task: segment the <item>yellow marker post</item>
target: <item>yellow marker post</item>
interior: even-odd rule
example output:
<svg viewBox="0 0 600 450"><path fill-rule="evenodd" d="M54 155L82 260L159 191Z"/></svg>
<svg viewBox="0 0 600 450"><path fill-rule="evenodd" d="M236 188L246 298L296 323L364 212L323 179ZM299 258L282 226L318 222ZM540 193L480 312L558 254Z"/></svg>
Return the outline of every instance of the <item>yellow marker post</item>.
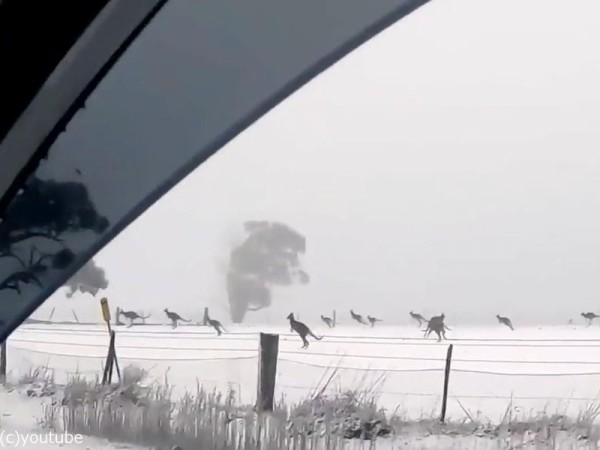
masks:
<svg viewBox="0 0 600 450"><path fill-rule="evenodd" d="M110 323L111 319L110 309L109 306L108 301L106 297L105 297L100 300L103 319L107 324L108 329L110 334L111 330L112 332Z"/></svg>
<svg viewBox="0 0 600 450"><path fill-rule="evenodd" d="M110 311L107 298L105 298L105 297L101 299L101 306L102 310L103 320L107 322L110 322L111 318Z"/></svg>

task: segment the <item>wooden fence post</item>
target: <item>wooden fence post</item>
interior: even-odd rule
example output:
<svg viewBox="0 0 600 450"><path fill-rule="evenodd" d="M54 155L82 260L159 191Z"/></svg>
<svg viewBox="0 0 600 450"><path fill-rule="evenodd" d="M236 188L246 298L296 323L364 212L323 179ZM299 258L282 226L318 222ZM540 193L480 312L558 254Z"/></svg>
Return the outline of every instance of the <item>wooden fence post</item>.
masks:
<svg viewBox="0 0 600 450"><path fill-rule="evenodd" d="M259 365L257 402L257 408L258 412L273 411L277 366L278 353L279 335L260 333Z"/></svg>
<svg viewBox="0 0 600 450"><path fill-rule="evenodd" d="M202 325L204 326L208 326L210 324L208 323L209 317L209 308L207 307L204 308L204 313Z"/></svg>
<svg viewBox="0 0 600 450"><path fill-rule="evenodd" d="M121 381L121 375L117 357L116 354L115 340L116 336L114 330L110 330L110 339L109 348L103 375L102 384L112 384L112 378L113 370L115 370L118 377L120 383Z"/></svg>
<svg viewBox="0 0 600 450"><path fill-rule="evenodd" d="M443 393L442 406L441 417L440 419L441 423L445 423L447 403L449 380L451 369L451 364L453 349L453 344L450 344L448 348L447 353L445 371Z"/></svg>
<svg viewBox="0 0 600 450"><path fill-rule="evenodd" d="M336 310L333 310L333 325L334 329L337 323L336 316Z"/></svg>
<svg viewBox="0 0 600 450"><path fill-rule="evenodd" d="M121 374L116 353L115 342L115 333L114 329L111 333L112 360L111 365L111 371L109 372L108 383L111 384L112 382L112 369L114 368L116 371L119 382L120 384L122 380L121 378Z"/></svg>
<svg viewBox="0 0 600 450"><path fill-rule="evenodd" d="M3 341L1 345L0 356L0 383L4 384L6 381L7 358L6 345L6 341L7 340Z"/></svg>
<svg viewBox="0 0 600 450"><path fill-rule="evenodd" d="M114 333L110 330L110 338L108 352L107 357L105 363L102 381L102 385L109 383L109 377L112 378L112 374L114 357L113 353L114 351L114 341L115 337Z"/></svg>

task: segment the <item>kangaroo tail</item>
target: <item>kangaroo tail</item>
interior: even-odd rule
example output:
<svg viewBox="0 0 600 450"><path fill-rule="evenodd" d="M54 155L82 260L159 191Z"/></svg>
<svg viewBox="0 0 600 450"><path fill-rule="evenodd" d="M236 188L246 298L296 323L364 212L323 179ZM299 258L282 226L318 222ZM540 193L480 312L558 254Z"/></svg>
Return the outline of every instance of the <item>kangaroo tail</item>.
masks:
<svg viewBox="0 0 600 450"><path fill-rule="evenodd" d="M309 330L309 334L315 339L318 340L322 340L323 338L323 336L319 337L316 336L313 332Z"/></svg>
<svg viewBox="0 0 600 450"><path fill-rule="evenodd" d="M190 321L191 323L191 320L187 320L182 318L178 319L183 322L189 323Z"/></svg>

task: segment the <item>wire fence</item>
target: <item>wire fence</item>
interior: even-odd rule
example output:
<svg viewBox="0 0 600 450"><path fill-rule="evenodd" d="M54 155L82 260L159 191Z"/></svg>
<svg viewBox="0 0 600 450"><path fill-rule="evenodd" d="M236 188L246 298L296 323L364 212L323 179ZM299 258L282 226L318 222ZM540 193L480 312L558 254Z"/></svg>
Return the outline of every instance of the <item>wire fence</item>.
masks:
<svg viewBox="0 0 600 450"><path fill-rule="evenodd" d="M170 361L234 360L255 358L252 354L257 352L257 347L234 348L230 347L164 346L145 346L126 344L119 344L118 349L130 349L139 352L149 351L212 352L223 354L223 357L180 357L168 356ZM339 353L287 350L283 350L278 353L284 355L298 355L304 358L318 357L352 359L386 361L419 361L443 363L447 360L443 357L380 355L349 353ZM500 364L521 365L543 365L596 366L600 367L600 360L587 361L583 360L563 359L544 360L536 359L519 360L515 359L481 358L453 358L454 363ZM88 352L80 353L64 353L53 351L28 348L27 344L40 345L39 341L30 339L10 338L10 344L25 344L23 348L30 352L58 356L68 356L76 358L105 358L104 354L92 355ZM81 348L95 348L106 349L106 343L92 342L45 341L43 345L59 346ZM544 376L596 375L600 372L578 373L580 372L559 373L551 372L542 374L521 372L515 375ZM509 372L468 370L455 369L452 371L504 375L514 375ZM347 367L345 369L377 371L393 371L391 367L373 368ZM129 359L148 360L162 360L165 358L153 356L144 357L139 354ZM238 354L245 353L249 356L224 356L230 354ZM309 364L314 367L327 368L327 365ZM443 371L443 366L436 369L427 368L423 371L439 370ZM566 344L561 347L570 347ZM307 363L297 362L302 365ZM256 337L252 340L256 343ZM127 355L122 358L128 359ZM420 371L417 369L410 372ZM400 343L396 345L406 345ZM460 344L458 348L464 346Z"/></svg>
<svg viewBox="0 0 600 450"><path fill-rule="evenodd" d="M492 411L484 402L547 404L553 402L596 402L600 400L600 339L548 339L483 338L479 339L453 339L454 353L450 375L450 391L448 397L461 402L461 408ZM386 376L386 381L376 389L379 398L388 408L399 403L412 410L434 408L441 398L448 342L441 343L408 337L339 335L331 336L306 350L298 350L298 337L290 333L281 333L277 377L277 392L296 401L320 389L324 374L335 370L338 374L329 387L339 391L364 387L366 377ZM256 394L258 351L258 337L256 333L232 333L219 337L210 333L194 331L162 331L158 337L153 332L128 329L118 334L117 349L119 360L140 365L154 373L159 380L167 372L171 384L182 389L191 388L199 382L223 389L235 388L241 401L253 402ZM106 356L107 336L104 330L80 330L31 327L14 334L9 340L10 353L20 353L23 361L51 368L65 376L77 373L89 376L97 375Z"/></svg>
<svg viewBox="0 0 600 450"><path fill-rule="evenodd" d="M182 326L172 330L157 329L147 330L138 330L139 326L120 330L121 332L130 336L138 336L161 339L167 334L170 338L187 338L191 337L198 338L233 339L243 337L247 340L256 341L257 331L242 332L238 331L228 333L220 337L215 332L196 329L192 331L183 330ZM505 342L558 342L568 346L572 343L581 342L591 342L600 345L600 338L510 338L506 337L498 338L493 337L489 338L480 337L472 338L452 338L450 342L477 342L482 343ZM399 342L410 341L422 345L436 345L435 341L423 339L422 334L420 337L412 336L353 335L343 334L332 334L327 336L328 340L342 339L340 340L362 343L382 343L379 341L394 341ZM106 329L101 326L93 329L76 329L72 326L62 327L53 325L51 328L45 327L28 326L19 328L17 332L29 334L36 332L58 334L62 333L71 335L88 334L106 335ZM289 337L297 339L297 334L292 332L282 332L277 332L280 338ZM143 328L150 328L153 326L146 326ZM193 327L197 329L206 327Z"/></svg>

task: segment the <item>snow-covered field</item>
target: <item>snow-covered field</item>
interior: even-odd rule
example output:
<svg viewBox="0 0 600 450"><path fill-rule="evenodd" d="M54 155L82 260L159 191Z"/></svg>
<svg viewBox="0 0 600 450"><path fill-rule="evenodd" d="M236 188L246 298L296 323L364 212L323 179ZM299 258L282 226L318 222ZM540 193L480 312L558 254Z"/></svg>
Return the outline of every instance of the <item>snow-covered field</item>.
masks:
<svg viewBox="0 0 600 450"><path fill-rule="evenodd" d="M300 349L301 342L288 328L229 326L229 333L217 338L212 329L185 325L176 329L161 325L117 327L117 351L120 365L136 364L149 370L152 378L162 383L166 380L173 386L175 395L187 390L195 390L198 381L207 389L234 390L240 401L250 403L255 401L257 373L258 332L277 333L281 335L276 396L292 402L306 396L335 366L340 368L329 389L349 389L373 386L379 379L380 404L390 409L398 408L410 418L431 417L439 413L448 343L454 343L454 348L449 393L449 417L465 418L464 407L472 417L500 421L512 399L513 413L530 417L539 411L575 414L600 397L600 328L578 326L523 328L513 332L505 327L456 327L448 332L448 341L437 343L434 339L424 340L418 327L338 327L332 330L316 326L314 331L325 338L321 341L313 341L307 350ZM15 378L32 366L47 366L53 370L57 382L64 382L69 374L78 372L91 377L101 374L101 366L107 352L108 335L105 326L27 325L16 330L8 341L8 376Z"/></svg>
<svg viewBox="0 0 600 450"><path fill-rule="evenodd" d="M47 398L28 398L25 393L17 389L0 389L0 415L1 419L0 448L24 448L30 450L57 450L67 448L73 450L87 450L91 449L104 450L141 450L145 447L108 442L108 440L86 436L72 435L67 436L63 433L57 433L43 427L43 404L51 401Z"/></svg>

